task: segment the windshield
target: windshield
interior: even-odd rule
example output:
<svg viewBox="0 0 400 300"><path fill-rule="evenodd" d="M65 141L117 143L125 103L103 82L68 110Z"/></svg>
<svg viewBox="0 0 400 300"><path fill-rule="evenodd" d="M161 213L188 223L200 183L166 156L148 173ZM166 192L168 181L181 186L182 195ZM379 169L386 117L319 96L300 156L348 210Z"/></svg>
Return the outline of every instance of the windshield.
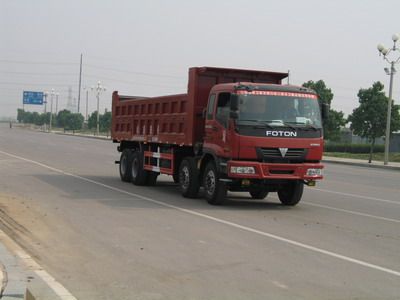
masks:
<svg viewBox="0 0 400 300"><path fill-rule="evenodd" d="M320 128L322 127L319 104L316 96L311 94L299 93L275 92L261 92L261 95L255 95L253 91L249 93L244 93L239 95L239 114L238 123L257 122L265 122L272 126L284 126L290 124L296 126L310 126Z"/></svg>

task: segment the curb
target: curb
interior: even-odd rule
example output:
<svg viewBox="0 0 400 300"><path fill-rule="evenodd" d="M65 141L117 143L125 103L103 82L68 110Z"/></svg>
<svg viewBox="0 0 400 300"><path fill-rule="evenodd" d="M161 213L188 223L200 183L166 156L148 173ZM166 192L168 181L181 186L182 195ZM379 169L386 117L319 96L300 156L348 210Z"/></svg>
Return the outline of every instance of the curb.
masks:
<svg viewBox="0 0 400 300"><path fill-rule="evenodd" d="M35 277L28 285L26 289L25 296L24 300L52 300L73 299L71 298L66 298L70 295L63 296L57 295L52 288L49 287L49 285L36 275Z"/></svg>
<svg viewBox="0 0 400 300"><path fill-rule="evenodd" d="M105 140L111 140L111 136L98 136L85 134L75 133L76 134L59 131L50 131L52 132L45 131L29 128L23 127L19 127L17 126L16 128L24 130L30 130L41 133L53 134L70 136L77 137L81 137L94 139Z"/></svg>
<svg viewBox="0 0 400 300"><path fill-rule="evenodd" d="M111 140L111 137L101 136L88 135L80 134L75 134L60 132L53 131L49 133L51 133L59 135L64 135L69 136L80 137L93 139L106 140Z"/></svg>
<svg viewBox="0 0 400 300"><path fill-rule="evenodd" d="M48 300L52 299L57 300L77 300L73 295L45 270L11 238L2 230L0 228L0 242L4 247L16 260L16 265L21 268L21 273L12 274L12 280L19 282L24 286L15 291L11 290L22 294L7 294L10 292L8 285L2 299L19 299L34 300ZM10 284L10 274L8 283Z"/></svg>
<svg viewBox="0 0 400 300"><path fill-rule="evenodd" d="M362 167L369 168L392 170L396 171L400 171L400 167L397 166L372 164L365 162L348 161L332 159L327 157L322 159L323 162L336 164L349 165Z"/></svg>

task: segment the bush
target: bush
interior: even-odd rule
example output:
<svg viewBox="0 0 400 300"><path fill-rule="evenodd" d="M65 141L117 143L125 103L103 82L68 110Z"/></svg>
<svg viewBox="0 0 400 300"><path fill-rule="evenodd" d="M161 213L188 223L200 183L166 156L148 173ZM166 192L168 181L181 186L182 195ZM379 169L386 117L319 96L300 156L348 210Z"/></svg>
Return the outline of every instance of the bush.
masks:
<svg viewBox="0 0 400 300"><path fill-rule="evenodd" d="M335 152L356 153L369 153L370 151L370 145L368 144L342 144L330 143L326 143L324 149L325 152ZM373 151L375 153L383 153L384 151L384 145L375 145Z"/></svg>

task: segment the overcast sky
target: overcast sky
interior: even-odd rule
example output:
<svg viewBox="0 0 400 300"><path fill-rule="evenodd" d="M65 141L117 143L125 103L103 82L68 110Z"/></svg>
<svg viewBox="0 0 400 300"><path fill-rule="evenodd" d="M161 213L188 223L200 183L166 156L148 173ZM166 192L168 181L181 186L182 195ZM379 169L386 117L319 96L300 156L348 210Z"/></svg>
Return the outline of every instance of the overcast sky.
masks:
<svg viewBox="0 0 400 300"><path fill-rule="evenodd" d="M358 104L357 93L360 88L368 88L376 81L383 81L388 92L389 76L385 75L383 68L388 66L378 54L376 47L379 42L392 47L392 34L400 31L400 1L341 0L331 1L316 0L290 1L249 0L245 1L227 0L169 0L161 1L109 0L0 0L0 116L15 116L17 108L22 108L22 90L48 91L54 88L59 94L59 111L68 105L68 88L72 87L72 101L78 98L79 60L83 53L83 87L91 87L99 80L108 88L101 96L101 111L111 107L111 91L118 90L120 94L150 96L187 92L187 69L192 66L213 66L291 72L291 83L301 85L304 81L322 79L334 92L333 108L349 114ZM394 82L394 101L399 105L400 79L397 75ZM95 109L95 95L89 91L89 112ZM85 111L86 92L82 89L81 112ZM26 106L27 110L42 111L44 107Z"/></svg>

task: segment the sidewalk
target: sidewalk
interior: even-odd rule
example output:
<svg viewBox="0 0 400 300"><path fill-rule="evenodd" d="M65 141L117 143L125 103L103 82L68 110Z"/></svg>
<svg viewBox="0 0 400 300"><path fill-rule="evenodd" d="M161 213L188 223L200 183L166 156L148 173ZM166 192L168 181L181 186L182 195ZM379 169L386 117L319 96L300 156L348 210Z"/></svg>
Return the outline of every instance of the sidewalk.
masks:
<svg viewBox="0 0 400 300"><path fill-rule="evenodd" d="M343 158L324 156L323 158L323 162L341 164L357 166L376 168L385 169L395 170L400 171L400 163L396 162L389 162L388 165L384 165L384 163L380 161L373 161L369 164L367 160L353 159Z"/></svg>
<svg viewBox="0 0 400 300"><path fill-rule="evenodd" d="M2 300L20 299L24 299L24 297L28 282L31 278L29 271L26 270L26 267L21 264L21 260L14 255L15 254L10 253L8 249L0 242L0 262L4 265L6 274L8 278L5 289L3 295ZM0 276L0 284L3 279L3 275L1 271Z"/></svg>

